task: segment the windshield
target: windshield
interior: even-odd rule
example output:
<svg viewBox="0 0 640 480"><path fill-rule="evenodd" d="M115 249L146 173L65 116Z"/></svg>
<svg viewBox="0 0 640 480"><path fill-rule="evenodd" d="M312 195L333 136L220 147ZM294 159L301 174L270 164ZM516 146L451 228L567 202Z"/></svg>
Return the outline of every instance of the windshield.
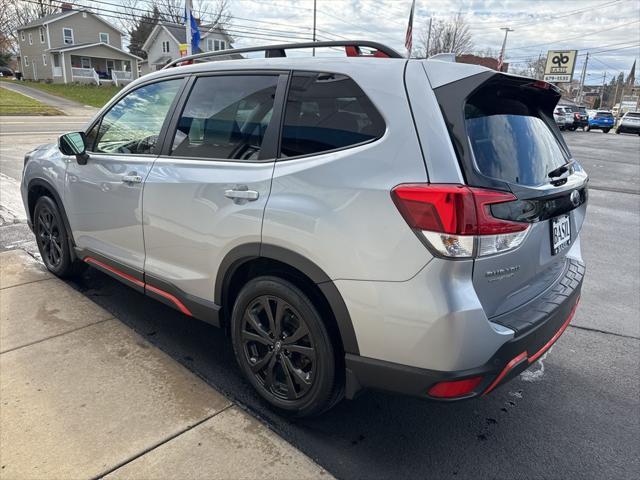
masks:
<svg viewBox="0 0 640 480"><path fill-rule="evenodd" d="M465 109L466 128L473 152L476 168L484 175L511 183L530 186L540 185L549 181L548 172L566 164L567 157L554 134L537 109L536 102L522 95L516 98L505 98L505 92L499 93L484 89L471 97L467 102Z"/></svg>

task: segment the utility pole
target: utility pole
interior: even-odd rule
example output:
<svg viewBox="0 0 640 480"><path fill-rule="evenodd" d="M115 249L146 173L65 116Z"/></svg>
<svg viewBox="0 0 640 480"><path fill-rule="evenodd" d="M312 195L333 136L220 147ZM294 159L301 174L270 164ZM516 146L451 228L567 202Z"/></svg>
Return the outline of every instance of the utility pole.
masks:
<svg viewBox="0 0 640 480"><path fill-rule="evenodd" d="M603 81L600 98L600 103L599 108L602 109L604 108L603 105L604 92L605 88L605 85L607 73L606 71L603 75Z"/></svg>
<svg viewBox="0 0 640 480"><path fill-rule="evenodd" d="M619 88L620 84L616 78L616 88L613 101L612 108L615 106L618 95Z"/></svg>
<svg viewBox="0 0 640 480"><path fill-rule="evenodd" d="M185 23L186 33L187 55L191 55L193 53L192 50L191 40L192 36L191 27L191 14L192 4L191 0L185 0L185 15L186 19Z"/></svg>
<svg viewBox="0 0 640 480"><path fill-rule="evenodd" d="M534 78L538 79L542 79L544 72L544 66L541 73L541 68L542 52L540 52L536 66L536 74L535 72L536 77Z"/></svg>
<svg viewBox="0 0 640 480"><path fill-rule="evenodd" d="M577 98L577 103L580 104L582 103L582 100L584 84L586 76L587 67L589 59L589 53L587 52L581 75L580 84L579 90Z"/></svg>
<svg viewBox="0 0 640 480"><path fill-rule="evenodd" d="M502 71L505 55L506 45L508 33L514 31L514 30L508 27L503 27L500 29L505 31L504 41L503 39L503 41L499 58L498 63L498 71Z"/></svg>
<svg viewBox="0 0 640 480"><path fill-rule="evenodd" d="M426 47L425 58L428 58L429 56L430 41L432 24L432 18L430 18L429 21L428 31L427 42Z"/></svg>
<svg viewBox="0 0 640 480"><path fill-rule="evenodd" d="M313 5L313 41L315 44L316 40L316 12L317 14L316 6L317 0L314 0ZM312 50L312 56L316 57L315 56L315 46Z"/></svg>

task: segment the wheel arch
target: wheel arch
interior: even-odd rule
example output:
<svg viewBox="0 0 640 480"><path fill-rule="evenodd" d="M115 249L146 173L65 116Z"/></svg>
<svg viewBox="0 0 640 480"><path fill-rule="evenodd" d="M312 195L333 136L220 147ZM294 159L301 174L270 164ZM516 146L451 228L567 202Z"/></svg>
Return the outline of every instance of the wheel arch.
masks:
<svg viewBox="0 0 640 480"><path fill-rule="evenodd" d="M297 253L282 247L266 244L252 243L238 246L229 251L221 263L216 279L214 297L217 304L222 306L221 319L227 319L230 312L231 303L237 294L242 285L243 280L256 274L280 274L286 278L300 281L312 290L304 293L315 295L315 299L325 303L340 338L341 346L345 353L360 354L354 328L346 305L338 289L325 272L312 261Z"/></svg>
<svg viewBox="0 0 640 480"><path fill-rule="evenodd" d="M28 216L33 222L33 214L38 198L44 195L51 197L56 204L60 211L65 228L70 242L71 251L73 256L75 243L64 205L61 198L52 184L46 180L41 178L34 178L29 182L27 190Z"/></svg>

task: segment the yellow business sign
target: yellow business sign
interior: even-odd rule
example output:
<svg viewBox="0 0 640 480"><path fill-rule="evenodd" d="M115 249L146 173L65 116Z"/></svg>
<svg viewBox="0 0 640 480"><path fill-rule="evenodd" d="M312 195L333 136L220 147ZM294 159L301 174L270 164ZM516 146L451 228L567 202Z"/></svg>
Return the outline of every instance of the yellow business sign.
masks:
<svg viewBox="0 0 640 480"><path fill-rule="evenodd" d="M179 52L181 57L186 56L188 53L188 45L185 43L181 43L183 44L179 44Z"/></svg>
<svg viewBox="0 0 640 480"><path fill-rule="evenodd" d="M577 55L577 50L553 50L548 52L544 72L544 80L553 83L566 83L572 81Z"/></svg>

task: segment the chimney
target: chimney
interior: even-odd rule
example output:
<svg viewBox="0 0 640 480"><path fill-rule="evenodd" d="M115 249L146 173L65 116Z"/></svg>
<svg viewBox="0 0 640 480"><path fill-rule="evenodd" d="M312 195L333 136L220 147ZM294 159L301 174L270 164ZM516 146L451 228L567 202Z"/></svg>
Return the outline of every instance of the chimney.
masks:
<svg viewBox="0 0 640 480"><path fill-rule="evenodd" d="M60 7L62 12L70 11L73 9L72 5L69 3L65 3L67 2L63 3L62 3Z"/></svg>

